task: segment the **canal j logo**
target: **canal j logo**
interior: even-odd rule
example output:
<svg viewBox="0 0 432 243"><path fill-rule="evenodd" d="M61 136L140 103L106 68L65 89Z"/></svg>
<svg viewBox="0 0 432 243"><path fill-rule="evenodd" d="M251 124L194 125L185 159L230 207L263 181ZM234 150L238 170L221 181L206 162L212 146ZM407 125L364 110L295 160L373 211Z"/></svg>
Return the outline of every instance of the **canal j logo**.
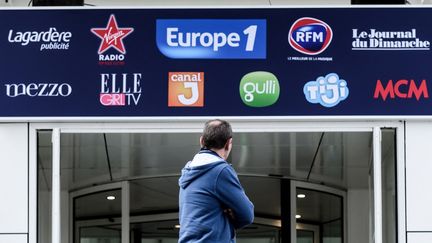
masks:
<svg viewBox="0 0 432 243"><path fill-rule="evenodd" d="M168 95L168 107L204 107L204 72L169 72Z"/></svg>
<svg viewBox="0 0 432 243"><path fill-rule="evenodd" d="M342 79L335 73L330 73L324 77L322 76L317 78L316 81L311 81L305 84L303 91L307 101L314 104L318 103L325 107L333 107L335 106L347 98L349 94L349 90L346 81Z"/></svg>
<svg viewBox="0 0 432 243"><path fill-rule="evenodd" d="M304 17L297 20L290 28L288 37L289 43L295 50L304 54L311 55L316 55L321 53L329 46L332 39L333 34L332 30L328 24L318 19L308 17Z"/></svg>
<svg viewBox="0 0 432 243"><path fill-rule="evenodd" d="M246 74L241 80L239 89L241 98L244 104L248 106L255 107L264 107L272 105L278 100L280 92L280 88L279 83L275 75L270 72L258 71Z"/></svg>

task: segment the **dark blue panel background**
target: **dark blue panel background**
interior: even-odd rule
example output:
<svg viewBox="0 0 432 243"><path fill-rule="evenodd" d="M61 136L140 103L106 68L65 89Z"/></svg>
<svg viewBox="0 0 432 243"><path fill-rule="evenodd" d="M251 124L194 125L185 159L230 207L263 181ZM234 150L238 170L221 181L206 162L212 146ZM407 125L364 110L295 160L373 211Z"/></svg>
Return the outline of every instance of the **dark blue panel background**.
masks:
<svg viewBox="0 0 432 243"><path fill-rule="evenodd" d="M0 11L0 84L0 116L202 116L326 116L357 115L432 115L431 99L396 99L383 101L372 99L376 82L379 78L385 83L390 79L413 79L418 82L425 78L429 84L432 74L431 51L351 51L352 29L367 30L408 31L415 28L419 39L432 41L432 29L429 23L432 9L402 8L387 9L353 8L327 9L175 9L67 10L10 10ZM259 60L199 59L169 59L160 53L155 42L156 19L267 19L267 59ZM288 43L288 32L293 22L302 17L313 17L324 21L332 28L334 36L330 45L320 56L333 58L332 62L288 61L288 56L305 56L292 48ZM142 96L138 106L106 107L99 103L100 73L142 73ZM276 75L280 83L281 91L279 100L273 106L261 108L245 107L239 96L239 82L244 75L254 71L267 71ZM168 72L184 72L190 71L205 72L205 107L168 107ZM97 53L101 40L90 31L90 28L105 28L111 14L115 14L119 28L133 27L134 31L123 39L127 53L124 66L99 66ZM303 93L304 83L333 72L347 81L350 92L349 97L334 107L328 108L307 102ZM73 34L69 50L39 51L40 43L26 46L7 42L9 30L20 31L46 31L53 26L60 32L69 31ZM70 83L74 92L68 97L7 97L4 84L9 83ZM118 54L112 47L106 54Z"/></svg>

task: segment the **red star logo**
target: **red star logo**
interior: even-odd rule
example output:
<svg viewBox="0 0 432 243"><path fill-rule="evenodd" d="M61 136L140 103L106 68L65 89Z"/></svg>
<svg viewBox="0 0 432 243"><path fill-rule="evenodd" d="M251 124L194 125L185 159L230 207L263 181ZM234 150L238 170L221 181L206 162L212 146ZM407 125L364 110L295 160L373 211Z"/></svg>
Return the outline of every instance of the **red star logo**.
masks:
<svg viewBox="0 0 432 243"><path fill-rule="evenodd" d="M113 47L124 55L126 52L122 39L131 33L135 29L131 28L120 28L118 27L116 19L114 15L111 15L108 23L105 28L93 28L90 30L102 40L97 54L102 54L111 47Z"/></svg>

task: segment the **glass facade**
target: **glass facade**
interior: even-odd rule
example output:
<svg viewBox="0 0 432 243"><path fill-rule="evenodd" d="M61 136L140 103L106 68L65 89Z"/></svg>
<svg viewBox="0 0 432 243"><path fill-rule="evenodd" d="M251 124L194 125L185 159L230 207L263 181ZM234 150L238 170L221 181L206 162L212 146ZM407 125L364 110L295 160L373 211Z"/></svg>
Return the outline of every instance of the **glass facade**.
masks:
<svg viewBox="0 0 432 243"><path fill-rule="evenodd" d="M373 243L373 174L371 158L373 154L371 132L260 132L256 133L236 133L230 158L242 184L255 207L256 220L253 224L237 232L238 242L261 243L276 242L319 243ZM178 179L181 168L199 149L199 133L66 133L61 135L61 180L62 242L84 243L121 242L122 220L121 187L111 190L94 189L121 182L128 182L129 238L131 243L144 242L176 242L178 235ZM38 242L50 242L50 213L52 152L51 131L38 131ZM396 243L395 152L395 133L393 129L383 130L382 155L383 177L383 229L386 243ZM294 193L282 183L306 182L311 187L294 187ZM291 213L289 217L299 215L295 221L291 221L281 213L285 210ZM283 240L282 235L290 235L294 227L297 237ZM335 194L318 188L322 186L341 193ZM295 212L290 209L290 204L296 204ZM305 198L298 198L298 194L304 194ZM115 196L110 201L107 196Z"/></svg>

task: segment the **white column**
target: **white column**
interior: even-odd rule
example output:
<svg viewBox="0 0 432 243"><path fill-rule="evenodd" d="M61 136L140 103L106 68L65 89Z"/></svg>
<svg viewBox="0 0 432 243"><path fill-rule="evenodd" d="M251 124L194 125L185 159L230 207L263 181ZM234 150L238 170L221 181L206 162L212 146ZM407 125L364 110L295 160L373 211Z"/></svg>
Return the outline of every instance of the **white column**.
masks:
<svg viewBox="0 0 432 243"><path fill-rule="evenodd" d="M52 147L53 151L52 156L53 156L52 165L52 243L61 243L60 239L60 189L61 191L60 184L60 129L54 128L52 135Z"/></svg>
<svg viewBox="0 0 432 243"><path fill-rule="evenodd" d="M23 124L0 124L0 156L1 154L0 166L0 239L7 239L11 236L2 234L28 234L28 126L24 122ZM28 237L26 235L22 236L13 236L14 237Z"/></svg>
<svg viewBox="0 0 432 243"><path fill-rule="evenodd" d="M374 170L373 179L374 183L373 187L374 191L374 243L382 243L382 183L381 160L381 127L374 127L373 132L373 166Z"/></svg>

